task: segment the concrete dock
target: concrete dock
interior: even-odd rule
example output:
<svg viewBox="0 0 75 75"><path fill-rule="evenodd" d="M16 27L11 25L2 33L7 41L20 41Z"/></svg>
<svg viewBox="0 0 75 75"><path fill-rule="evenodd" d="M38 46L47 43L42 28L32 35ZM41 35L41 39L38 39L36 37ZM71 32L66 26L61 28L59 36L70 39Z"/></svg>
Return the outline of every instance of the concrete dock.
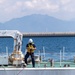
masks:
<svg viewBox="0 0 75 75"><path fill-rule="evenodd" d="M75 32L37 32L39 33L35 32L33 33L22 33L24 37L29 37L30 36L34 37L38 36L36 37L41 36L39 37L44 36L53 36L51 37L56 36L58 37L59 36L63 37L61 36L75 36Z"/></svg>

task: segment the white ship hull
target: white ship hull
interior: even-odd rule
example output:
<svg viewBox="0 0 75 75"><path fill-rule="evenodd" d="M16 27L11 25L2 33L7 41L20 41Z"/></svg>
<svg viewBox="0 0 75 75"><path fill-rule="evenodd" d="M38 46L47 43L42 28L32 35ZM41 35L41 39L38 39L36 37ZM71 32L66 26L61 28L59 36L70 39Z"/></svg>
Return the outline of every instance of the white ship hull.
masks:
<svg viewBox="0 0 75 75"><path fill-rule="evenodd" d="M75 75L75 68L0 68L0 75Z"/></svg>

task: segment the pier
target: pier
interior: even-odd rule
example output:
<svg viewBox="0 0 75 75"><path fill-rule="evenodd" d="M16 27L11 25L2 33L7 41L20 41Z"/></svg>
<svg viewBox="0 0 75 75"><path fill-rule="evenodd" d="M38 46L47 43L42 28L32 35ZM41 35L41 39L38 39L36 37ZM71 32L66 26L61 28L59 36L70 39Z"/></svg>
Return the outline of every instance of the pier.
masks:
<svg viewBox="0 0 75 75"><path fill-rule="evenodd" d="M57 37L61 37L64 36L62 37L69 36L69 37L72 36L72 37L75 36L75 32L40 32L36 33L38 32L35 32L31 33L22 33L23 35L23 37L31 37L29 36L35 37L39 37L48 36L46 37L50 36L54 37L53 36Z"/></svg>

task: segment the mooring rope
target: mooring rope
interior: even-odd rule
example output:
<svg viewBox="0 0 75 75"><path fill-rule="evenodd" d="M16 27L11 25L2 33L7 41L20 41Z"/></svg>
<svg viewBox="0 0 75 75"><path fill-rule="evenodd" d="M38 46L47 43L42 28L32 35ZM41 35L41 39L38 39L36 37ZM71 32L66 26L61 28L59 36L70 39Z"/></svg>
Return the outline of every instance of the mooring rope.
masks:
<svg viewBox="0 0 75 75"><path fill-rule="evenodd" d="M19 75L24 69L24 66L22 69L23 70L21 70L15 75Z"/></svg>

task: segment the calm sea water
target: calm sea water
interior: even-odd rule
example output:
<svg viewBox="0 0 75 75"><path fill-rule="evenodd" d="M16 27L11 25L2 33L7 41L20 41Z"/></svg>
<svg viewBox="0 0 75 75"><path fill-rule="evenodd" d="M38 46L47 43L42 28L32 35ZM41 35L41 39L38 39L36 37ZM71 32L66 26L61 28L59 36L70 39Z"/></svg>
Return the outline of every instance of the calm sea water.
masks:
<svg viewBox="0 0 75 75"><path fill-rule="evenodd" d="M23 40L22 48L22 52L24 53L26 48L26 44L27 44L29 39L32 38L35 44L37 49L35 50L35 54L40 54L44 56L45 58L43 59L47 58L50 59L48 58L52 58L56 60L59 60L60 56L60 51L61 49L61 53L63 57L63 49L64 51L64 59L65 59L69 60L67 59L72 60L74 58L75 54L75 37L24 37ZM0 53L7 51L6 50L6 46L8 48L8 52L11 53L13 50L13 46L14 42L13 38L0 38Z"/></svg>

